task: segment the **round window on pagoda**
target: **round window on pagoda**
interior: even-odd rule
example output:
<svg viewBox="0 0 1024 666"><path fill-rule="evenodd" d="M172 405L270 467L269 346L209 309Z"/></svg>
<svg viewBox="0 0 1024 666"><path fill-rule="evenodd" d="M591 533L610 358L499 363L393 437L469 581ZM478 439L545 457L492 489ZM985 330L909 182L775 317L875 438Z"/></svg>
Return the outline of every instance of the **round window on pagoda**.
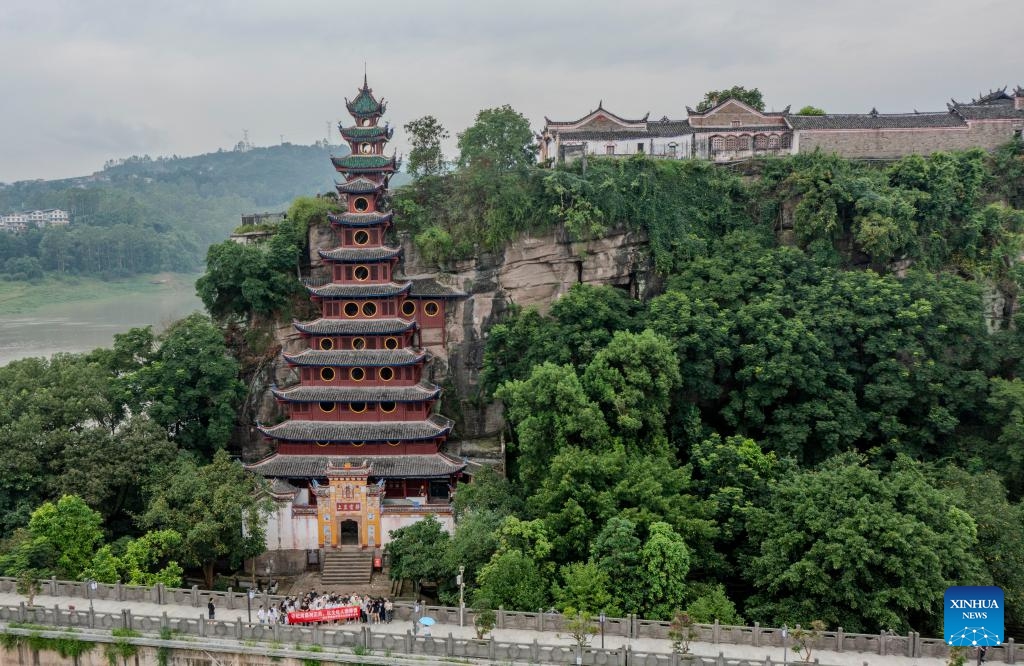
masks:
<svg viewBox="0 0 1024 666"><path fill-rule="evenodd" d="M358 448L362 447L367 443L364 441L361 441L357 442L353 442L352 445L353 447Z"/></svg>
<svg viewBox="0 0 1024 666"><path fill-rule="evenodd" d="M333 339L329 338L320 338L318 345L321 350L331 350L334 348L334 344Z"/></svg>
<svg viewBox="0 0 1024 666"><path fill-rule="evenodd" d="M360 125L364 127L369 127L371 124L371 120L368 118L364 118L359 121Z"/></svg>
<svg viewBox="0 0 1024 666"><path fill-rule="evenodd" d="M390 441L389 440L388 445L392 447L397 447L401 445L401 441Z"/></svg>
<svg viewBox="0 0 1024 666"><path fill-rule="evenodd" d="M343 313L348 317L353 317L357 316L359 312L359 308L357 304L352 302L349 302L344 305Z"/></svg>
<svg viewBox="0 0 1024 666"><path fill-rule="evenodd" d="M354 413L362 413L366 411L366 404L362 402L358 402L354 403L349 403L349 410Z"/></svg>
<svg viewBox="0 0 1024 666"><path fill-rule="evenodd" d="M396 409L396 402L381 402L380 407L381 411L385 413L393 413Z"/></svg>
<svg viewBox="0 0 1024 666"><path fill-rule="evenodd" d="M424 313L428 316L435 316L438 314L440 309L438 303L432 301L424 304Z"/></svg>
<svg viewBox="0 0 1024 666"><path fill-rule="evenodd" d="M370 274L370 271L368 267L362 265L355 267L353 274L355 279L359 281L364 281L368 279Z"/></svg>
<svg viewBox="0 0 1024 666"><path fill-rule="evenodd" d="M415 302L411 301L405 301L401 307L401 311L404 316L410 317L416 314L416 306Z"/></svg>
<svg viewBox="0 0 1024 666"><path fill-rule="evenodd" d="M368 232L364 230L357 230L354 235L354 240L355 244L360 245L364 245L368 243L370 237Z"/></svg>
<svg viewBox="0 0 1024 666"><path fill-rule="evenodd" d="M323 367L320 372L320 376L323 381L330 382L335 379L336 374L333 368L329 367Z"/></svg>
<svg viewBox="0 0 1024 666"><path fill-rule="evenodd" d="M376 315L377 311L377 307L375 303L371 301L365 302L362 306L362 314L367 317L372 317Z"/></svg>
<svg viewBox="0 0 1024 666"><path fill-rule="evenodd" d="M335 408L335 402L319 402L319 408L322 412L327 413L333 412Z"/></svg>
<svg viewBox="0 0 1024 666"><path fill-rule="evenodd" d="M393 337L387 337L384 342L384 347L389 350L393 350L398 349L399 345L397 338Z"/></svg>
<svg viewBox="0 0 1024 666"><path fill-rule="evenodd" d="M378 372L378 376L381 381L391 381L394 377L394 370L389 367L381 367Z"/></svg>
<svg viewBox="0 0 1024 666"><path fill-rule="evenodd" d="M365 197L359 197L354 200L353 205L354 209L359 212L366 212L369 208L369 200Z"/></svg>
<svg viewBox="0 0 1024 666"><path fill-rule="evenodd" d="M361 337L358 337L353 339L351 344L353 349L357 350L361 350L365 349L366 345L365 339Z"/></svg>
<svg viewBox="0 0 1024 666"><path fill-rule="evenodd" d="M368 154L372 151L372 146L368 143L362 143L360 146L360 152L364 154Z"/></svg>
<svg viewBox="0 0 1024 666"><path fill-rule="evenodd" d="M329 445L329 442L323 441L318 441L317 440L316 445L320 447L325 447Z"/></svg>
<svg viewBox="0 0 1024 666"><path fill-rule="evenodd" d="M355 367L350 370L350 379L354 381L362 381L365 377L365 370L359 367Z"/></svg>

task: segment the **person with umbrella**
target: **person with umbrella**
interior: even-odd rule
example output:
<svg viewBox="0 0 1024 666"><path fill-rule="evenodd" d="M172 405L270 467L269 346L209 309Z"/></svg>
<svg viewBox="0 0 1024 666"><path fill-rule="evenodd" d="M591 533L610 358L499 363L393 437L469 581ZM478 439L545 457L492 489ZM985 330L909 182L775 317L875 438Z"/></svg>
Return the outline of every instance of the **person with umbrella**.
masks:
<svg viewBox="0 0 1024 666"><path fill-rule="evenodd" d="M419 619L419 624L424 625L424 636L430 636L430 627L436 623L433 617L425 616Z"/></svg>

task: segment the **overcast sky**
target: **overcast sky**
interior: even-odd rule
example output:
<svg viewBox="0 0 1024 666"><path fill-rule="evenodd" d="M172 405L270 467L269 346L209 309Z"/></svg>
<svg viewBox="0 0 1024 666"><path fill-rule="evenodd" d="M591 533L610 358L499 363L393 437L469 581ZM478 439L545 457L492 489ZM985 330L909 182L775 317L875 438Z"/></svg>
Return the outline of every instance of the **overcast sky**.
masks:
<svg viewBox="0 0 1024 666"><path fill-rule="evenodd" d="M453 135L470 124L477 110L509 103L541 128L545 115L558 120L580 117L603 100L606 108L625 116L680 117L710 89L740 85L760 87L769 108L813 104L834 112L940 110L949 98L966 99L994 86L1024 84L1024 0L613 0L395 0L387 2L336 0L0 0L0 181L71 176L95 172L106 159L134 154L193 154L234 146L246 128L253 144L310 143L327 135L326 122L343 118L345 97L354 97L366 60L371 87L390 101L387 119L397 128L395 146L406 152L401 124L428 113L437 116Z"/></svg>

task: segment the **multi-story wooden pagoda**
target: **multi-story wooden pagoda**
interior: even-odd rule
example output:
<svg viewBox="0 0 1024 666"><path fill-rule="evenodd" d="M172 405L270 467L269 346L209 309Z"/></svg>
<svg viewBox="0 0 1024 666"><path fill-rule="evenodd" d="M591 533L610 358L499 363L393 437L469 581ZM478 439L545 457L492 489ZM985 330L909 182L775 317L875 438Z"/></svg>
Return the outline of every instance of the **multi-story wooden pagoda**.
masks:
<svg viewBox="0 0 1024 666"><path fill-rule="evenodd" d="M286 411L286 421L259 430L278 444L275 453L248 468L269 479L279 510L269 518L267 547L270 551L307 551L350 544L373 547L386 543L392 530L433 514L450 526L450 496L465 464L441 452L453 422L433 411L442 390L423 375L429 354L422 345L444 345L446 304L463 295L432 280L403 280L395 276L402 250L386 242L394 218L385 201L389 179L400 166L396 157L383 154L393 129L379 123L387 105L374 97L365 80L355 99L345 103L356 125L338 128L352 152L331 162L345 180L336 186L345 212L329 216L337 241L336 247L318 250L329 272L327 281L307 282L306 287L321 311L320 319L294 324L306 348L282 357L296 370L300 381L291 387L273 387L273 394Z"/></svg>

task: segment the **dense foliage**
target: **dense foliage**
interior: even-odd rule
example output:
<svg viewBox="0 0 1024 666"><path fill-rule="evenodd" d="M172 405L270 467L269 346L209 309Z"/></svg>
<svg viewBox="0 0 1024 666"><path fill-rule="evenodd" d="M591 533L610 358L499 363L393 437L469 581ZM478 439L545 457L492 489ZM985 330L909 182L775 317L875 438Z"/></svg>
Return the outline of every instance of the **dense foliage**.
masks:
<svg viewBox="0 0 1024 666"><path fill-rule="evenodd" d="M108 164L104 169L88 177L50 181L24 181L0 187L0 213L42 208L61 208L69 211L73 222L66 228L50 227L18 234L0 233L0 273L11 279L35 279L44 272L108 277L165 271L193 271L200 267L206 247L220 240L239 223L239 214L283 209L295 196L331 189L330 171L325 168L330 151L326 147L285 145L241 151L226 151L185 158L161 158L137 157Z"/></svg>
<svg viewBox="0 0 1024 666"><path fill-rule="evenodd" d="M480 396L503 401L510 432L506 481L486 474L458 492L456 533L433 542L436 552L415 578L436 578L450 601L456 564L465 564L474 604L531 610L551 605L592 613L611 610L670 619L678 609L698 618L810 626L812 619L852 631L915 630L936 636L943 590L951 584L1001 584L1009 599L1022 599L1024 415L1024 346L1012 318L1022 280L1021 142L990 155L977 151L909 157L887 165L870 165L819 154L752 162L739 171L691 161L594 159L555 170L529 169L480 183L470 167L442 177L417 181L397 198L416 226L421 249L441 262L497 245L521 233L561 227L578 239L625 227L646 233L660 286L642 303L613 288L577 286L543 313L515 308L488 332ZM1008 604L1010 628L1020 628L1024 616ZM395 550L411 550L408 535L398 534Z"/></svg>

